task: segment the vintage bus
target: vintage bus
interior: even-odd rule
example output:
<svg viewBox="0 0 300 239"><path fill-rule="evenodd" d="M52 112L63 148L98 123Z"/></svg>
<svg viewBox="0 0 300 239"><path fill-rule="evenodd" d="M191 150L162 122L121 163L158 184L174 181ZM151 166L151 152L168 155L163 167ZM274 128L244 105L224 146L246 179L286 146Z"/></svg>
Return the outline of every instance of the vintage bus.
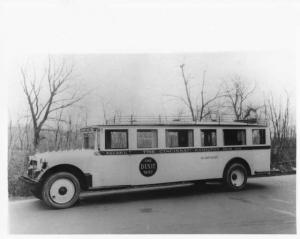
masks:
<svg viewBox="0 0 300 239"><path fill-rule="evenodd" d="M89 191L138 187L151 187L160 185L177 184L184 182L204 182L210 180L222 180L229 190L240 190L245 187L248 177L268 173L270 169L270 133L266 124L243 122L188 122L176 121L164 122L160 121L148 123L142 121L132 120L127 123L110 123L92 126L81 129L83 136L83 147L79 150L74 150L39 153L29 157L28 173L20 178L32 185L32 191L35 196L41 199L51 208L66 208L74 205L79 198L80 192Z"/></svg>

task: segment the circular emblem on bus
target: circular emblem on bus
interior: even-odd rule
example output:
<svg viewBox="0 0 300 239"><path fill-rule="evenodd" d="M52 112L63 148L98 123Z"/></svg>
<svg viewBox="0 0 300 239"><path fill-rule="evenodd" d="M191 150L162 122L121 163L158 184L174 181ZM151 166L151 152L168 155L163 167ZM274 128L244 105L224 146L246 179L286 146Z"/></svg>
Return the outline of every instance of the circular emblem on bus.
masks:
<svg viewBox="0 0 300 239"><path fill-rule="evenodd" d="M157 169L157 163L154 159L150 157L147 157L141 160L139 167L140 171L143 176L148 177L152 176L156 173Z"/></svg>

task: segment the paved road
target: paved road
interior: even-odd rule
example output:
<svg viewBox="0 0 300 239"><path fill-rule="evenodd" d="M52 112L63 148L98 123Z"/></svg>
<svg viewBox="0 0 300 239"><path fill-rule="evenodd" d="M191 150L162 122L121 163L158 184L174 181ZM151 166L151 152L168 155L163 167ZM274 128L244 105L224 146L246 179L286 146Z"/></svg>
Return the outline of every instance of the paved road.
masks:
<svg viewBox="0 0 300 239"><path fill-rule="evenodd" d="M296 233L296 175L262 178L253 178L249 180L247 189L240 192L225 192L220 185L210 185L200 188L192 186L161 190L111 194L102 194L81 200L80 204L72 208L64 210L49 210L38 199L9 202L10 229L11 233L49 234L53 233L57 234L64 233L70 234L79 233L126 233L245 233Z"/></svg>

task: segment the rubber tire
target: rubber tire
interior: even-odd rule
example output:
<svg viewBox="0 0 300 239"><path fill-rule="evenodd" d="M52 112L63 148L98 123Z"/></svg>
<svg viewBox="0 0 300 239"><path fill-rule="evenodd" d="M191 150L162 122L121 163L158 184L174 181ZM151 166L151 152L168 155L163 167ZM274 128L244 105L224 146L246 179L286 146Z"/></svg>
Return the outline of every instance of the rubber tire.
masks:
<svg viewBox="0 0 300 239"><path fill-rule="evenodd" d="M42 189L42 199L47 206L54 209L63 209L71 207L78 201L80 192L80 184L78 180L73 174L66 172L58 172L48 177L44 182ZM57 179L61 179L62 178L66 178L70 180L71 180L74 185L75 189L75 193L73 197L69 202L62 204L55 203L50 197L49 193L50 191L51 186Z"/></svg>
<svg viewBox="0 0 300 239"><path fill-rule="evenodd" d="M229 167L226 171L224 176L224 180L226 184L227 189L228 189L232 191L238 191L244 189L247 183L247 171L244 165L239 163L233 163L233 164L229 166ZM236 186L231 183L231 175L232 171L233 171L238 168L243 172L245 178L243 184L240 186Z"/></svg>

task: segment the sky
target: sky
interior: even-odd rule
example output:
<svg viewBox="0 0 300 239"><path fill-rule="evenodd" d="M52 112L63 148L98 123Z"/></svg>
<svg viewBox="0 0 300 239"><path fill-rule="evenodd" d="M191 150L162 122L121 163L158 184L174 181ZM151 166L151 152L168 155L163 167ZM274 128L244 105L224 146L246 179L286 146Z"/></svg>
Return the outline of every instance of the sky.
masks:
<svg viewBox="0 0 300 239"><path fill-rule="evenodd" d="M102 118L102 101L109 111L119 110L126 114L133 113L143 115L173 114L184 107L181 102L165 95L183 95L184 91L179 65L184 63L187 75L191 78L191 85L196 96L203 71L206 70L207 96L213 94L221 81L230 79L233 75L237 74L250 85L256 83L256 92L251 99L256 103L260 103L264 95L273 94L276 101L282 102L285 90L291 99L292 111L296 109L296 55L299 51L299 14L293 2L279 1L225 1L184 1L180 0L170 1L154 1L140 0L124 1L120 0L88 1L69 0L63 1L49 0L41 1L31 0L25 1L6 1L0 15L1 35L0 71L5 71L2 78L4 92L0 96L7 98L8 115L14 122L26 114L26 101L20 85L20 66L42 68L48 54L65 54L56 56L58 59L62 57L75 66L74 86L90 93L81 103L79 114L88 113L89 124L98 123Z"/></svg>
<svg viewBox="0 0 300 239"><path fill-rule="evenodd" d="M121 111L123 116L132 114L145 116L174 115L180 110L187 110L180 100L169 95L184 96L184 87L180 69L180 64L185 64L185 72L190 81L193 97L199 94L203 71L206 71L206 84L205 93L208 98L214 95L222 82L228 81L237 74L251 88L255 83L256 89L250 100L255 104L262 104L264 97L272 94L277 102L283 101L286 91L290 97L292 113L296 108L296 87L295 64L295 55L288 51L246 51L242 52L213 52L181 54L112 54L52 55L58 65L63 58L68 65L74 65L74 76L72 80L74 89L79 87L82 92L90 92L78 105L82 108L67 111L75 116L87 114L89 124L101 123L103 119L103 104L108 115L112 115L114 111ZM10 118L15 121L25 116L28 109L25 97L20 84L21 78L20 68L23 67L28 70L36 69L38 75L42 75L40 70L44 68L48 58L47 54L15 55L10 57L6 64L8 83L8 110ZM47 90L42 95L47 96Z"/></svg>

